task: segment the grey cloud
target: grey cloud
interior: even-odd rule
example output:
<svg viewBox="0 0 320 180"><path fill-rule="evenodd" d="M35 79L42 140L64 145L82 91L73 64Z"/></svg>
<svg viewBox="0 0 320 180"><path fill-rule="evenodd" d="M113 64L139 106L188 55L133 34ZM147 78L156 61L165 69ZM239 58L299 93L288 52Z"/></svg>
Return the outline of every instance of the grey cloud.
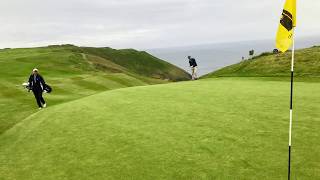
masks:
<svg viewBox="0 0 320 180"><path fill-rule="evenodd" d="M22 1L18 0L2 0L0 4L0 21L1 25L0 32L0 47L13 47L45 45L49 43L72 43L81 45L100 46L110 46L120 48L132 47L137 48L147 48L173 46L229 41L273 38L276 32L281 11L284 1L272 0L257 1L253 0L242 0L238 1L232 0L163 0L159 1L151 0L38 0ZM318 34L319 25L315 23L319 14L320 2L305 0L299 4L299 14L297 34L303 36Z"/></svg>

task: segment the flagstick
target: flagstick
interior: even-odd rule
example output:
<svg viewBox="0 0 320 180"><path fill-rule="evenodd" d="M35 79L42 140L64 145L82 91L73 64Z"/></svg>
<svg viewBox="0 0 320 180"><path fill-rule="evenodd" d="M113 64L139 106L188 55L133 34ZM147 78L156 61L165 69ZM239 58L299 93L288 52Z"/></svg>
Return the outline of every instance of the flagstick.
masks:
<svg viewBox="0 0 320 180"><path fill-rule="evenodd" d="M292 52L291 69L291 87L290 104L290 117L289 134L289 150L288 167L288 180L290 180L291 176L291 152L292 134L292 128L293 110L293 91L294 73L294 64L295 46L295 42L294 37L292 37L293 41Z"/></svg>

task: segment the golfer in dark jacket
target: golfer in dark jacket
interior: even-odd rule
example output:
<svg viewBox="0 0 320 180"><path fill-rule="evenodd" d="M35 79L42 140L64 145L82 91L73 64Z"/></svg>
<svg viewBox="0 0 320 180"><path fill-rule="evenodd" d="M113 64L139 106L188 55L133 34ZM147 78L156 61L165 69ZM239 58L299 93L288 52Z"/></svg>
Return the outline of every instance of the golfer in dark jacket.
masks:
<svg viewBox="0 0 320 180"><path fill-rule="evenodd" d="M192 80L196 80L197 78L197 65L198 67L196 60L190 56L188 56L190 66L192 75Z"/></svg>
<svg viewBox="0 0 320 180"><path fill-rule="evenodd" d="M44 107L46 107L46 103L43 97L42 96L43 90L45 86L45 82L43 78L39 73L38 69L33 69L32 73L29 78L29 84L30 90L32 90L40 110L41 109Z"/></svg>

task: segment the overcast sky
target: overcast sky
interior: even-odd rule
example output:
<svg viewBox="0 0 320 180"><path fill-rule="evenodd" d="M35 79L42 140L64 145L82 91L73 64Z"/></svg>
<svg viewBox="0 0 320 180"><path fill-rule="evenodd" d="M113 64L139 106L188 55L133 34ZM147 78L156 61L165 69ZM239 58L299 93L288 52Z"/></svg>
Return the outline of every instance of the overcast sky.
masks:
<svg viewBox="0 0 320 180"><path fill-rule="evenodd" d="M11 47L26 47L68 43L85 46L108 46L116 48L134 48L145 49L161 47L182 46L198 44L250 40L271 39L275 36L284 0L0 0L0 48ZM307 36L320 35L320 25L319 21L320 15L320 0L298 0L298 21L297 36L303 37Z"/></svg>

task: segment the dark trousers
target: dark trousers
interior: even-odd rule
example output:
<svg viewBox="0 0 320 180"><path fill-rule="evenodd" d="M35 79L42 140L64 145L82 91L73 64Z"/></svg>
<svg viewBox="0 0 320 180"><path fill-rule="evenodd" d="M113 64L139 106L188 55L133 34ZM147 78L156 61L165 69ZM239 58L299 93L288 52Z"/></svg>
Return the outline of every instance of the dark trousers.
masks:
<svg viewBox="0 0 320 180"><path fill-rule="evenodd" d="M36 99L36 101L39 107L42 107L42 104L45 104L45 101L43 97L42 96L42 90L40 89L37 89L33 90L33 93Z"/></svg>

